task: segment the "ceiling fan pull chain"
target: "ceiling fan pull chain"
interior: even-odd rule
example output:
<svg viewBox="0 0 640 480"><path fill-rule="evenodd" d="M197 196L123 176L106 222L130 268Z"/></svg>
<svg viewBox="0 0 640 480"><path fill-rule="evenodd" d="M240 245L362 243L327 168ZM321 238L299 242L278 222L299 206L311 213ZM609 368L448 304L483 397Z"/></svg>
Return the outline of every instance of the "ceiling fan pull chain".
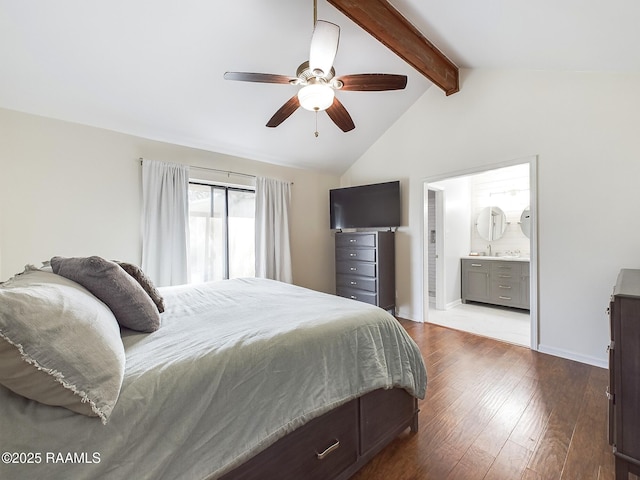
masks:
<svg viewBox="0 0 640 480"><path fill-rule="evenodd" d="M315 120L316 128L314 134L316 138L319 136L318 127L318 121L317 123L318 117L318 110L316 110L315 113Z"/></svg>

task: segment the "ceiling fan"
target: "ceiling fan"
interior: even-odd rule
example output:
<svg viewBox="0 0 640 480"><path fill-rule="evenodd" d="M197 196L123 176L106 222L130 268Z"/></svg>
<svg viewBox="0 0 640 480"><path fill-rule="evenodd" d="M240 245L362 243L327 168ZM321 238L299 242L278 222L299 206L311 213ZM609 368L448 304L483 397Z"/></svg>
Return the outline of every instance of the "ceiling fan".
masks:
<svg viewBox="0 0 640 480"><path fill-rule="evenodd" d="M336 77L333 65L339 43L340 27L333 23L317 19L317 8L314 0L314 29L311 41L309 59L299 66L294 77L283 75L246 72L225 72L224 79L251 82L297 85L301 87L298 92L283 105L267 122L266 127L277 127L300 107L314 112L325 111L331 119L344 133L353 130L355 125L349 113L335 95L335 90L356 91L384 91L405 89L407 82L407 77L403 75L375 73L371 74L353 74ZM317 130L314 135L319 136Z"/></svg>

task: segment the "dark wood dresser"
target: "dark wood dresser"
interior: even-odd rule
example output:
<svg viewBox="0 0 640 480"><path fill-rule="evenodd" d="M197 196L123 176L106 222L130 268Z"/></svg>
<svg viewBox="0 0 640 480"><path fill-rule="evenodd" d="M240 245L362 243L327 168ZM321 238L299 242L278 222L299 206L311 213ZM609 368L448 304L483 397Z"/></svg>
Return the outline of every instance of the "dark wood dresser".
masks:
<svg viewBox="0 0 640 480"><path fill-rule="evenodd" d="M611 339L609 347L609 360L610 382L607 393L609 401L609 443L614 447L616 480L627 480L630 473L640 476L640 270L624 269L619 272L609 308Z"/></svg>
<svg viewBox="0 0 640 480"><path fill-rule="evenodd" d="M395 306L395 237L393 231L374 231L370 232L337 232L335 238L336 295L376 305L386 310L393 310Z"/></svg>

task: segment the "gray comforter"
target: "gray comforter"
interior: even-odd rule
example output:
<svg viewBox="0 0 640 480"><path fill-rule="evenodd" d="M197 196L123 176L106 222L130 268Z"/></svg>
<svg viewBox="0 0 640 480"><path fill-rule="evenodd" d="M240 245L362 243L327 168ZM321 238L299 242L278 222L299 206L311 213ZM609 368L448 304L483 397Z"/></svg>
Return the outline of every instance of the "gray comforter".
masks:
<svg viewBox="0 0 640 480"><path fill-rule="evenodd" d="M123 334L127 362L122 391L107 425L59 407L46 406L17 396L0 385L0 452L40 453L40 462L17 464L0 463L0 478L79 479L212 479L232 469L304 423L351 399L378 388L403 387L414 396L424 398L427 374L418 348L393 317L377 307L273 281L256 279L240 279L189 286L161 288L166 305L159 331L147 335L125 330Z"/></svg>

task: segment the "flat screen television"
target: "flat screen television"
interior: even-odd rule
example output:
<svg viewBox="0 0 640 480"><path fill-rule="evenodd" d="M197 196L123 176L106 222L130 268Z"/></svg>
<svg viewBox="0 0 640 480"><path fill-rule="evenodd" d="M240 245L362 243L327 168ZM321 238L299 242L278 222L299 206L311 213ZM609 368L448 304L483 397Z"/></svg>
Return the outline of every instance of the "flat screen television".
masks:
<svg viewBox="0 0 640 480"><path fill-rule="evenodd" d="M362 228L375 228L396 227L400 226L401 220L400 195L400 181L389 182L335 189L330 189L330 229Z"/></svg>

